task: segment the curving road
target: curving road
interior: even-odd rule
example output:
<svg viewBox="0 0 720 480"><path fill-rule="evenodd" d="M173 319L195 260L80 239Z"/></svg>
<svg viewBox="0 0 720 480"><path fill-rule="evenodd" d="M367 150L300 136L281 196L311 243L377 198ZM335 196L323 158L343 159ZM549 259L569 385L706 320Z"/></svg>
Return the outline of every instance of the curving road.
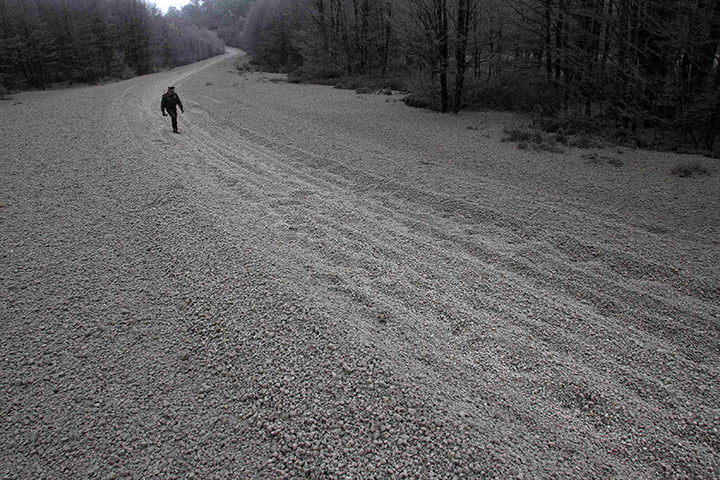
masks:
<svg viewBox="0 0 720 480"><path fill-rule="evenodd" d="M444 116L405 107L396 96L362 95L321 86L286 84L281 76L248 71L242 53L231 49L223 56L170 71L103 86L22 94L0 103L0 474L4 478L386 479L567 478L720 478L720 184L716 164L710 176L679 178L669 173L683 157L611 148L595 152L570 149L563 154L524 151L501 141L503 127L522 121L504 113L468 113ZM177 136L159 111L160 95L174 84L185 106Z"/></svg>

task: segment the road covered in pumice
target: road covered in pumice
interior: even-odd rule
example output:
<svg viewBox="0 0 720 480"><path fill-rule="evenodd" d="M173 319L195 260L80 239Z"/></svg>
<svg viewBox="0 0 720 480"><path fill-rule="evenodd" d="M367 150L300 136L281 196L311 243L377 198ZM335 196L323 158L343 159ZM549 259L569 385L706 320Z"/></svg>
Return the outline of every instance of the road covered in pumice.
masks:
<svg viewBox="0 0 720 480"><path fill-rule="evenodd" d="M682 159L679 155L610 148L591 158L576 148L561 154L527 151L501 140L503 128L521 120L507 113L481 112L441 115L405 106L398 95L362 95L325 86L287 84L282 75L249 71L243 53L230 49L225 55L165 72L102 86L18 94L0 104L0 475L8 479L147 478L245 479L716 478L720 477L720 187L717 168L708 176L680 178L669 173ZM185 107L177 136L160 112L160 95L173 84Z"/></svg>

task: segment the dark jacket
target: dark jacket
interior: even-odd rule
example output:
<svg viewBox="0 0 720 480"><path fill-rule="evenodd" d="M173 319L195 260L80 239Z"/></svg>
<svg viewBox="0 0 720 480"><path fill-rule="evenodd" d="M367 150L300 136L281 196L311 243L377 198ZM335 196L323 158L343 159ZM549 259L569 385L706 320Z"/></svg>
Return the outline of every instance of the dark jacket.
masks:
<svg viewBox="0 0 720 480"><path fill-rule="evenodd" d="M161 112L165 113L166 109L169 110L175 110L178 105L182 111L183 110L183 106L178 95L173 91L167 92L162 96L161 105Z"/></svg>

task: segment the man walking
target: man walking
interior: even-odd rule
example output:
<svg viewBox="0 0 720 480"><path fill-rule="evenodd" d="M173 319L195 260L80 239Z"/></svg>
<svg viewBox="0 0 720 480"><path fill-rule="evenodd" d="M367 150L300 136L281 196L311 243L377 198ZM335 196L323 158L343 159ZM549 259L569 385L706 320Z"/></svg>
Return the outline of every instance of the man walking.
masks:
<svg viewBox="0 0 720 480"><path fill-rule="evenodd" d="M178 106L183 114L184 110L182 103L173 86L170 86L165 94L163 94L161 102L161 109L163 116L167 116L169 114L171 117L173 132L179 134L177 119L177 108Z"/></svg>

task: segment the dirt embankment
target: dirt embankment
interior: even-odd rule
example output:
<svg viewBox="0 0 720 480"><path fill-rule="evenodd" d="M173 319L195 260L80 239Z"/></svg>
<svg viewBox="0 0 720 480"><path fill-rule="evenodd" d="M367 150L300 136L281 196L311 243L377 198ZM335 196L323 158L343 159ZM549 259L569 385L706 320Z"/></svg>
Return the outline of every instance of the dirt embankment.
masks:
<svg viewBox="0 0 720 480"><path fill-rule="evenodd" d="M669 173L683 159L668 154L607 150L591 158L579 151L554 154L521 151L500 140L502 127L518 120L506 114L472 113L444 116L405 107L393 97L365 95L318 86L284 84L279 76L238 72L232 54L160 74L82 90L26 94L0 104L0 327L3 339L0 374L0 473L5 478L683 478L720 477L720 359L720 168L704 158L713 175L679 179ZM159 110L160 94L173 83L186 106L177 136Z"/></svg>

